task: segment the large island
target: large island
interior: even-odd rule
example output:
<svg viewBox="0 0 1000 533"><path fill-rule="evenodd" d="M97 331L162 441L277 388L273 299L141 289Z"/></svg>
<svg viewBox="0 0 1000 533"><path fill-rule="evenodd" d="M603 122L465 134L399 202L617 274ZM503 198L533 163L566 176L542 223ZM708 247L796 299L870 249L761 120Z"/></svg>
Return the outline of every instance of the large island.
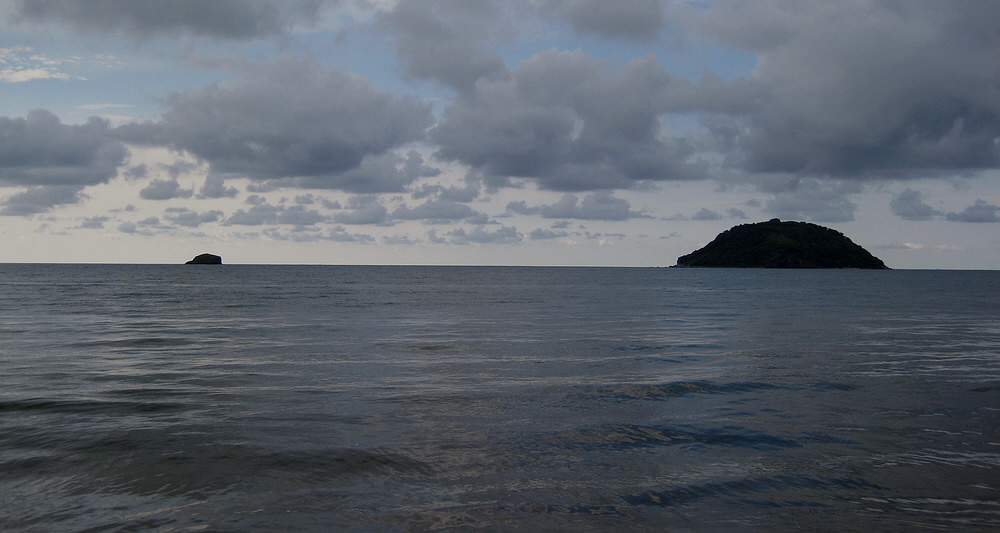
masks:
<svg viewBox="0 0 1000 533"><path fill-rule="evenodd" d="M838 231L811 223L787 221L773 219L765 222L738 225L718 235L711 243L700 249L678 258L677 267L779 268L833 268L888 269L882 261Z"/></svg>

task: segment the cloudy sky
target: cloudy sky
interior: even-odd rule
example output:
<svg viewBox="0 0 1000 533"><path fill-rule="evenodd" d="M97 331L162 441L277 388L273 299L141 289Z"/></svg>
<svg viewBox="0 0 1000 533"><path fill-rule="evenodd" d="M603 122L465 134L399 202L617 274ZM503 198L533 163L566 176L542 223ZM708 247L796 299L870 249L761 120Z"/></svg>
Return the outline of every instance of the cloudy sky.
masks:
<svg viewBox="0 0 1000 533"><path fill-rule="evenodd" d="M604 265L665 267L733 225L772 219L810 221L840 230L895 268L1000 269L1000 2L928 1L413 0L0 0L0 262L95 262L178 263L207 250L231 263Z"/></svg>

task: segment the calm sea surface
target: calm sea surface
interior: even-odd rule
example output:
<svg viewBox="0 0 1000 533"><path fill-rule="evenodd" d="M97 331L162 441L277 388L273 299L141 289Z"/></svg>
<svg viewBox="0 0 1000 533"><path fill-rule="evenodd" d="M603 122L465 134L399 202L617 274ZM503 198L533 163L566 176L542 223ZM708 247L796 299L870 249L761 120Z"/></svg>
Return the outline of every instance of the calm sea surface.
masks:
<svg viewBox="0 0 1000 533"><path fill-rule="evenodd" d="M1000 520L1000 272L912 271L804 271L594 268L22 265L0 265L0 531L409 531L474 529L484 531L996 531Z"/></svg>

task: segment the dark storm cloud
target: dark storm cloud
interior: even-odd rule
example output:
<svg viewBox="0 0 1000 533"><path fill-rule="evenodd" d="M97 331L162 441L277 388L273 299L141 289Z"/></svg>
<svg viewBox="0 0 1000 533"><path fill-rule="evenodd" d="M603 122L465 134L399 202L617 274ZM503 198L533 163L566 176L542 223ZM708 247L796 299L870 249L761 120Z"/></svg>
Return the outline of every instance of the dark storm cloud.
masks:
<svg viewBox="0 0 1000 533"><path fill-rule="evenodd" d="M58 117L46 110L37 109L30 111L25 118L0 118L0 185L29 186L63 186L80 187L104 183L116 176L119 168L125 163L128 153L123 144L114 139L107 121L95 117L80 125L63 124Z"/></svg>
<svg viewBox="0 0 1000 533"><path fill-rule="evenodd" d="M646 215L631 210L629 202L623 199L614 197L610 192L601 191L584 196L582 203L575 194L565 194L560 200L553 204L530 207L523 201L509 202L506 209L508 213L528 215L539 215L545 218L551 218L618 221L634 218L646 218Z"/></svg>
<svg viewBox="0 0 1000 533"><path fill-rule="evenodd" d="M168 108L159 122L120 127L118 135L127 140L152 144L163 144L189 153L208 163L211 174L265 180L282 180L301 187L340 189L352 192L378 192L401 191L404 185L428 171L424 166L386 152L409 142L421 139L432 118L427 107L406 99L394 97L359 77L323 69L313 62L282 58L256 69L246 78L232 83L216 84L184 93L173 93L168 98Z"/></svg>
<svg viewBox="0 0 1000 533"><path fill-rule="evenodd" d="M46 212L57 206L80 203L86 196L81 193L83 187L68 185L55 185L51 186L31 187L22 192L11 195L0 202L0 215L7 216L28 216Z"/></svg>
<svg viewBox="0 0 1000 533"><path fill-rule="evenodd" d="M1000 32L995 31L1000 15L1000 4L993 2L892 2L872 1L847 4L814 2L719 2L710 10L694 10L690 27L724 43L757 53L758 64L748 83L757 95L752 105L739 113L728 114L729 121L707 122L721 147L726 147L729 165L750 172L780 172L804 175L867 178L919 176L929 170L995 168L1000 164L1000 92Z"/></svg>
<svg viewBox="0 0 1000 533"><path fill-rule="evenodd" d="M993 223L1000 222L1000 217L997 216L1000 211L1000 206L993 205L981 199L977 199L974 204L957 213L951 212L946 215L946 219L950 221L960 222L983 223Z"/></svg>
<svg viewBox="0 0 1000 533"><path fill-rule="evenodd" d="M923 194L918 191L908 188L895 197L890 202L890 208L892 213L901 218L908 220L920 221L929 220L942 214L942 213L924 202Z"/></svg>
<svg viewBox="0 0 1000 533"><path fill-rule="evenodd" d="M666 137L658 117L678 105L673 90L690 92L688 81L673 78L651 55L618 68L581 52L549 52L539 53L518 66L507 79L478 83L474 93L454 101L444 112L442 120L432 132L432 140L439 145L438 158L464 163L485 174L489 185L502 185L510 177L533 178L544 188L564 191L627 188L642 180L672 180L704 177L705 168L694 158L694 146L683 139Z"/></svg>
<svg viewBox="0 0 1000 533"><path fill-rule="evenodd" d="M21 0L15 2L12 19L14 23L54 23L66 25L81 33L95 33L103 35L120 32L134 39L143 40L160 35L172 36L185 35L215 38L244 40L284 33L295 23L308 23L316 17L321 1L271 0L86 0Z"/></svg>

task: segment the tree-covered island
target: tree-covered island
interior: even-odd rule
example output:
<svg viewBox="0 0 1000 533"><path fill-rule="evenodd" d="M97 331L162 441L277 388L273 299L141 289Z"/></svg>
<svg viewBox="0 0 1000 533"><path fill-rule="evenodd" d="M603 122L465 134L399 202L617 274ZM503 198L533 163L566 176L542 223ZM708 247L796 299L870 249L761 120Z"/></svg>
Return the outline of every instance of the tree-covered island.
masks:
<svg viewBox="0 0 1000 533"><path fill-rule="evenodd" d="M738 225L720 234L708 245L689 254L679 257L676 266L681 267L777 268L833 268L888 269L882 261L838 231L811 223L773 219L765 222Z"/></svg>

